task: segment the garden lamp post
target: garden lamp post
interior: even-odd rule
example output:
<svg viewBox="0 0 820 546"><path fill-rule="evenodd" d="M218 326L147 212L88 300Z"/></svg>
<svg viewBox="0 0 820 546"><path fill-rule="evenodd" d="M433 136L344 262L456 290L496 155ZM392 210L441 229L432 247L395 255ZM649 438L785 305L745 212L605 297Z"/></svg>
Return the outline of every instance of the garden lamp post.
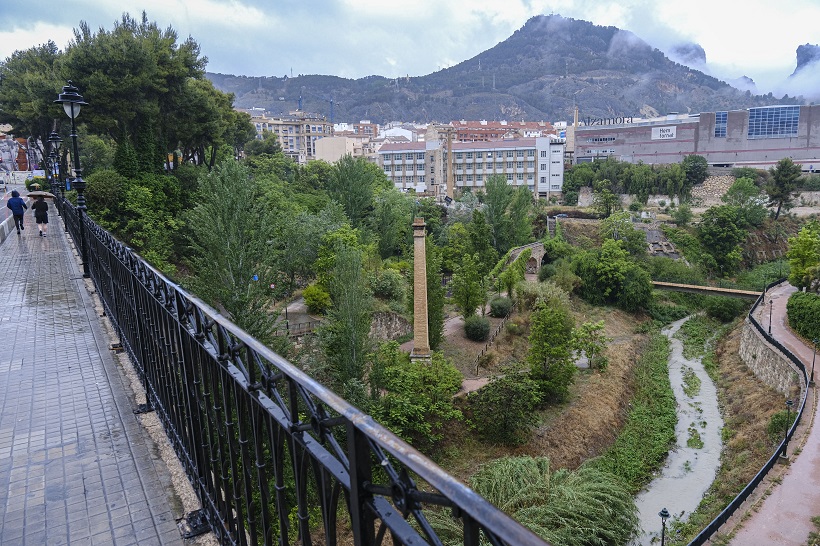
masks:
<svg viewBox="0 0 820 546"><path fill-rule="evenodd" d="M665 536L666 522L670 515L670 514L665 506L658 514L662 521L661 546L665 546Z"/></svg>
<svg viewBox="0 0 820 546"><path fill-rule="evenodd" d="M814 337L813 342L813 354L812 365L809 384L810 386L814 386L814 372L816 356L818 342L820 342L820 339Z"/></svg>
<svg viewBox="0 0 820 546"><path fill-rule="evenodd" d="M772 331L772 318L773 300L770 299L769 304L770 309L769 316L769 323L768 334L771 335Z"/></svg>
<svg viewBox="0 0 820 546"><path fill-rule="evenodd" d="M85 237L84 215L86 210L86 203L84 195L85 183L81 176L82 170L80 164L75 121L83 105L87 105L71 80L69 80L55 102L63 105L64 110L71 120L72 153L74 166L75 177L72 181L73 188L77 190L77 205L79 224L79 231L83 272L83 277L87 278L90 276L87 255L87 248Z"/></svg>
<svg viewBox="0 0 820 546"><path fill-rule="evenodd" d="M787 413L787 417L785 425L784 437L783 452L781 456L785 459L789 458L788 457L787 453L788 445L788 439L789 441L788 433L791 422L790 411L793 405L793 401L790 399L786 401Z"/></svg>
<svg viewBox="0 0 820 546"><path fill-rule="evenodd" d="M56 131L52 131L47 139L50 146L50 155L52 167L52 178L53 182L51 190L57 197L56 201L58 213L60 216L62 207L60 202L61 196L61 185L60 181L62 169L59 163L59 152L62 140Z"/></svg>

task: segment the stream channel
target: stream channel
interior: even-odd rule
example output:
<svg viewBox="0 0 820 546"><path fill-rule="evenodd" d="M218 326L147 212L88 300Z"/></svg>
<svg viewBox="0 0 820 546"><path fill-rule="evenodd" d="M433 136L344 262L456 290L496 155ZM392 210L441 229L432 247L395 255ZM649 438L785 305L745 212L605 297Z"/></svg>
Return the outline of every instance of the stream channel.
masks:
<svg viewBox="0 0 820 546"><path fill-rule="evenodd" d="M670 339L671 349L668 366L671 386L675 396L677 409L676 446L672 448L660 473L636 498L642 532L631 544L645 546L660 543L661 520L658 514L664 507L672 515L667 523L667 533L673 519L685 521L696 508L713 481L719 468L722 445L721 433L723 422L719 409L715 385L704 369L700 358L688 359L683 356L683 343L673 336L691 316L676 321L662 331Z"/></svg>

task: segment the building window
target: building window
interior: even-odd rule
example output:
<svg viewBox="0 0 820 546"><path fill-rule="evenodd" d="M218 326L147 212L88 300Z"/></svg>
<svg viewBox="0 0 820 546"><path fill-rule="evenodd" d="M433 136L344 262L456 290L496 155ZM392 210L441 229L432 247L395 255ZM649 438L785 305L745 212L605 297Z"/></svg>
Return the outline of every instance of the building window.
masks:
<svg viewBox="0 0 820 546"><path fill-rule="evenodd" d="M546 163L542 163L541 165L540 163L540 169L543 170L547 170L547 165Z"/></svg>
<svg viewBox="0 0 820 546"><path fill-rule="evenodd" d="M528 149L530 150L527 150L527 157L534 157L534 152L536 152L532 149Z"/></svg>
<svg viewBox="0 0 820 546"><path fill-rule="evenodd" d="M480 159L484 158L483 157L483 153L481 152L476 152L475 154L475 158Z"/></svg>
<svg viewBox="0 0 820 546"><path fill-rule="evenodd" d="M403 177L399 176L395 178L395 182L400 184L403 183Z"/></svg>
<svg viewBox="0 0 820 546"><path fill-rule="evenodd" d="M498 158L503 158L504 156L504 152L502 151L497 151L496 156Z"/></svg>
<svg viewBox="0 0 820 546"><path fill-rule="evenodd" d="M473 152L466 152L465 155L466 155L466 159L472 159L473 157Z"/></svg>
<svg viewBox="0 0 820 546"><path fill-rule="evenodd" d="M535 166L534 161L528 161L527 164L527 168L530 169L534 169Z"/></svg>
<svg viewBox="0 0 820 546"><path fill-rule="evenodd" d="M416 159L424 160L425 159L425 155L424 152L420 152L416 154Z"/></svg>
<svg viewBox="0 0 820 546"><path fill-rule="evenodd" d="M462 153L460 152L456 152L455 155L455 159L462 159Z"/></svg>
<svg viewBox="0 0 820 546"><path fill-rule="evenodd" d="M516 168L521 169L523 169L524 165L524 162L522 161L517 161L516 164Z"/></svg>
<svg viewBox="0 0 820 546"><path fill-rule="evenodd" d="M387 174L387 172L392 172L392 166L388 165L386 165L384 166L384 170Z"/></svg>
<svg viewBox="0 0 820 546"><path fill-rule="evenodd" d="M422 175L418 177L418 181L423 184L425 181L425 177L426 176Z"/></svg>
<svg viewBox="0 0 820 546"><path fill-rule="evenodd" d="M466 182L468 182L472 183L473 179L473 176L471 175L466 175Z"/></svg>
<svg viewBox="0 0 820 546"><path fill-rule="evenodd" d="M519 182L523 181L523 173L518 173L516 178Z"/></svg>
<svg viewBox="0 0 820 546"><path fill-rule="evenodd" d="M509 158L513 158L514 156L514 152L511 150L510 150L506 152L506 157Z"/></svg>
<svg viewBox="0 0 820 546"><path fill-rule="evenodd" d="M727 117L728 113L726 110L721 112L715 112L715 125L714 138L726 138L727 121Z"/></svg>
<svg viewBox="0 0 820 546"><path fill-rule="evenodd" d="M463 175L456 175L456 182L463 182Z"/></svg>
<svg viewBox="0 0 820 546"><path fill-rule="evenodd" d="M415 182L415 178L413 176L410 176L406 177L406 182L410 184L412 184Z"/></svg>
<svg viewBox="0 0 820 546"><path fill-rule="evenodd" d="M799 115L800 106L768 106L770 107L749 108L749 124L747 138L752 139L796 137L798 133Z"/></svg>
<svg viewBox="0 0 820 546"><path fill-rule="evenodd" d="M540 157L543 158L547 157L547 153L546 150L541 150L540 153Z"/></svg>
<svg viewBox="0 0 820 546"><path fill-rule="evenodd" d="M508 173L506 176L508 182L512 182L513 180L513 175L512 173Z"/></svg>
<svg viewBox="0 0 820 546"><path fill-rule="evenodd" d="M405 159L410 160L411 160L415 157L413 157L413 153L406 153L405 155Z"/></svg>
<svg viewBox="0 0 820 546"><path fill-rule="evenodd" d="M586 142L591 143L612 142L614 142L615 138L615 137L610 136L608 137L594 137L588 138L587 137Z"/></svg>
<svg viewBox="0 0 820 546"><path fill-rule="evenodd" d="M545 184L546 182L546 177L542 176L541 178L540 176L540 182L541 184Z"/></svg>
<svg viewBox="0 0 820 546"><path fill-rule="evenodd" d="M522 150L517 150L516 156L519 158L523 158L524 156L524 151Z"/></svg>
<svg viewBox="0 0 820 546"><path fill-rule="evenodd" d="M507 169L512 169L513 167L513 162L511 161L507 161L509 162L506 162Z"/></svg>

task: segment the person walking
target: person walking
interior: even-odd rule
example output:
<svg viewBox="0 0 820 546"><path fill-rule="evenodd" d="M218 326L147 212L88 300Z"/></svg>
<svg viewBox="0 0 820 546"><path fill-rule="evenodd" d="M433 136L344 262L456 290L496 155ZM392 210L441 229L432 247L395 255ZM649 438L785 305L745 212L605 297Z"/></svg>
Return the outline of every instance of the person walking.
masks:
<svg viewBox="0 0 820 546"><path fill-rule="evenodd" d="M45 237L46 235L48 224L48 213L49 207L42 196L37 196L36 200L32 206L35 216L35 220L39 230L39 236Z"/></svg>
<svg viewBox="0 0 820 546"><path fill-rule="evenodd" d="M28 208L23 199L19 197L19 192L13 189L11 193L12 197L7 202L7 206L12 212L18 236L23 228L24 213Z"/></svg>

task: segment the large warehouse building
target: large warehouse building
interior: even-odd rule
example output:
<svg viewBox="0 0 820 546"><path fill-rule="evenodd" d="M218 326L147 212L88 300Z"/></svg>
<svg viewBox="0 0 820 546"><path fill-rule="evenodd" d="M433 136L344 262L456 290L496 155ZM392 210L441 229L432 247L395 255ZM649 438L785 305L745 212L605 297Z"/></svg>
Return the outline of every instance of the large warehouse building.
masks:
<svg viewBox="0 0 820 546"><path fill-rule="evenodd" d="M681 115L670 114L661 118L638 120L627 118L588 119L581 125L574 128L574 163L582 163L613 156L617 159L634 163L659 164L679 163L686 155L695 154L703 156L711 166L770 168L781 159L789 157L805 171L820 171L820 105L804 106L788 106L778 105L743 110Z"/></svg>

